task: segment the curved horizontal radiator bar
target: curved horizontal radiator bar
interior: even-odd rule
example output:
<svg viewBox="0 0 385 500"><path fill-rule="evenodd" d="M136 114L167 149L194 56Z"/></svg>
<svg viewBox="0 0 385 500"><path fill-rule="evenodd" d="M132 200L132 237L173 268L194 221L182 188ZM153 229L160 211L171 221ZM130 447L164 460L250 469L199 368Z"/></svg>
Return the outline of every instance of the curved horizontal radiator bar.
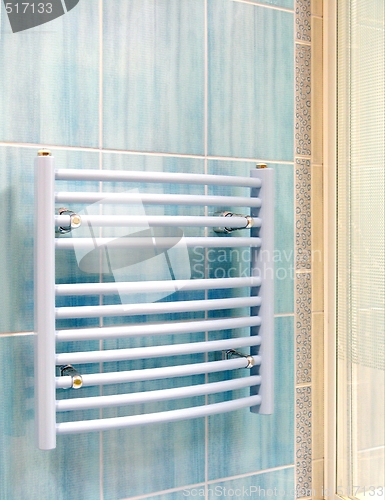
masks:
<svg viewBox="0 0 385 500"><path fill-rule="evenodd" d="M163 379L205 374L247 368L249 363L247 359L242 357L224 360L200 363L195 363L166 367L114 372L87 374L82 375L83 387L105 385ZM72 377L68 376L56 377L56 388L69 389L72 385ZM252 356L254 361L254 366L258 366L261 362L261 356Z"/></svg>
<svg viewBox="0 0 385 500"><path fill-rule="evenodd" d="M212 341L188 343L184 344L165 345L146 347L119 349L65 353L56 354L56 366L71 364L96 363L103 362L132 360L184 355L233 349L260 345L262 339L257 335L253 336Z"/></svg>
<svg viewBox="0 0 385 500"><path fill-rule="evenodd" d="M243 217L193 216L133 216L111 215L112 216L102 215L98 216L94 215L81 215L81 220L82 224L90 224L94 227L141 227L145 226L152 227L214 227L225 226L228 228L236 228L241 229L245 228L250 221ZM55 218L55 225L67 227L71 225L71 219L70 215L57 215ZM258 218L251 219L253 227L259 227L262 221Z"/></svg>
<svg viewBox="0 0 385 500"><path fill-rule="evenodd" d="M135 182L158 183L168 183L189 184L206 185L229 186L252 187L257 188L261 186L261 180L257 178L219 175L213 175L203 174L158 172L136 171L121 171L123 170L106 171L86 169L77 170L71 169L57 169L55 172L55 179L60 180L107 181L116 182Z"/></svg>
<svg viewBox="0 0 385 500"><path fill-rule="evenodd" d="M233 288L250 287L259 287L261 284L261 278L256 276L252 277L223 278L207 279L178 280L158 281L128 282L96 283L55 284L55 292L57 296L102 294L106 295L122 293L155 292L168 292Z"/></svg>
<svg viewBox="0 0 385 500"><path fill-rule="evenodd" d="M89 432L103 431L111 429L116 429L142 425L147 425L155 423L171 422L213 415L248 407L256 406L261 403L261 397L256 395L229 401L219 403L176 410L131 416L79 421L60 423L56 424L56 430L57 434L63 434Z"/></svg>
<svg viewBox="0 0 385 500"><path fill-rule="evenodd" d="M126 193L100 193L78 192L58 192L54 194L56 203L72 203L91 204L95 203L108 204L141 204L145 205L150 204L189 206L214 206L237 207L260 207L261 203L259 198L254 198L230 196L189 195L167 194Z"/></svg>
<svg viewBox="0 0 385 500"><path fill-rule="evenodd" d="M56 400L56 410L61 412L66 411L123 406L135 404L143 404L151 402L180 399L205 395L235 390L261 384L261 376L249 376L236 379L176 388L150 391L137 393L90 397L60 400Z"/></svg>
<svg viewBox="0 0 385 500"><path fill-rule="evenodd" d="M154 336L169 335L188 333L193 333L234 329L261 325L261 319L257 316L248 316L246 317L241 317L194 321L148 323L142 324L107 327L77 329L59 330L56 331L56 342L111 339Z"/></svg>
<svg viewBox="0 0 385 500"><path fill-rule="evenodd" d="M88 306L60 307L55 309L55 315L56 319L82 318L116 316L127 316L151 314L161 314L187 312L205 311L243 307L256 307L261 305L261 298L257 296L253 297L201 300L170 302L163 302L116 305Z"/></svg>
<svg viewBox="0 0 385 500"><path fill-rule="evenodd" d="M154 238L150 237L129 237L124 238L64 238L55 240L55 247L58 249L92 249L100 247L105 247L109 249L116 248L164 248L168 249L172 248L176 248L183 245L189 248L199 247L204 248L228 248L251 247L261 247L261 242L260 238L235 237L183 237L181 240L174 237L158 237Z"/></svg>

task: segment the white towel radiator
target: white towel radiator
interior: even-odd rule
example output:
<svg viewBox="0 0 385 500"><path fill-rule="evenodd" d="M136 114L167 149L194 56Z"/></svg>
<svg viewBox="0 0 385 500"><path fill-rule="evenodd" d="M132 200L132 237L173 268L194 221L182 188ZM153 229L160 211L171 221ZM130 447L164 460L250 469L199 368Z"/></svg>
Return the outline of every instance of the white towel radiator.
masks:
<svg viewBox="0 0 385 500"><path fill-rule="evenodd" d="M177 173L55 169L53 156L46 150L41 150L36 160L35 176L35 386L37 442L40 449L56 448L56 435L104 430L201 417L248 407L255 413L268 414L273 413L274 279L273 259L274 239L274 171L264 165L252 170L250 177ZM60 284L55 284L55 248L84 251L104 245L125 250L153 248L168 249L181 241L162 233L143 233L143 237L107 238L76 238L76 230L81 224L99 227L142 227L147 224L154 228L213 227L218 235L214 236L182 238L185 247L250 248L250 276L234 277L180 280ZM165 194L55 192L55 180L114 182L125 183L128 191L132 182L226 186L250 187L250 197ZM128 416L77 421L57 422L57 412L122 406L220 393L250 387L250 395L218 403ZM171 293L177 290L198 290L231 289L241 287L249 290L248 297L219 298L203 300L162 301L112 305L56 307L56 296L138 294L158 292ZM55 206L73 204L144 204L224 207L250 207L250 215L237 215L227 211L211 216L80 215L67 208L55 213ZM219 311L238 307L247 308L251 312L243 317L210 318L193 320L63 329L57 329L56 320L66 318L102 318L110 316L130 316L197 311ZM248 369L248 375L218 382L105 396L81 397L82 387L181 377L182 376ZM209 341L95 351L60 352L64 342L170 335L213 331L223 333L223 339ZM186 354L211 353L222 352L222 359L181 365L111 372L79 373L75 365L96 363L99 367L105 362L167 357ZM250 336L228 337L229 330L250 327ZM57 399L57 392L65 389L76 390L75 398ZM230 234L236 229L251 228L250 237L238 237ZM71 238L59 236L72 230ZM237 349L250 351L241 354Z"/></svg>

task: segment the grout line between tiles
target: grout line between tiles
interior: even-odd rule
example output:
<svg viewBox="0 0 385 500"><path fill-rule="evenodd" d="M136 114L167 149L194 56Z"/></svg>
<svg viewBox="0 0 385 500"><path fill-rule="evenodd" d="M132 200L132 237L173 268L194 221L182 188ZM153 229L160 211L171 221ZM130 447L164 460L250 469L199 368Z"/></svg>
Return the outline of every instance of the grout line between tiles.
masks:
<svg viewBox="0 0 385 500"><path fill-rule="evenodd" d="M208 173L208 162L207 158L208 152L208 4L207 0L204 0L204 83L204 121L203 125L204 135L204 172L206 176ZM208 500L207 495L207 490L206 486L208 478L209 470L208 458L209 454L209 418L207 415L204 421L205 425L204 436L205 436L204 453L204 462L205 500ZM207 250L205 253L205 278L207 278ZM208 186L204 185L204 195L207 196L208 192ZM204 290L204 296L205 300L208 300L208 290ZM206 372L205 377L205 384L209 383L209 376ZM204 215L208 216L208 207L204 206ZM206 330L205 335L205 341L209 341L209 334ZM207 226L204 230L205 237L209 236ZM207 406L209 396L206 393L205 398L205 403ZM205 362L208 362L208 353L205 353ZM205 319L208 319L208 311L205 311Z"/></svg>
<svg viewBox="0 0 385 500"><path fill-rule="evenodd" d="M306 388L306 387L310 388L312 387L312 383L300 383L295 385L296 388Z"/></svg>
<svg viewBox="0 0 385 500"><path fill-rule="evenodd" d="M125 497L119 500L140 500L149 499L153 497L170 493L187 491L185 490L201 487L205 487L209 485L212 485L223 482L257 476L263 474L285 470L293 468L294 464L287 465L263 470L257 472L241 474L240 475L230 476L204 482L191 484L181 487L158 491L151 494L140 495L133 497Z"/></svg>
<svg viewBox="0 0 385 500"><path fill-rule="evenodd" d="M0 339L3 338L8 337L25 336L29 336L34 335L34 332L32 331L30 332L10 332L0 333Z"/></svg>
<svg viewBox="0 0 385 500"><path fill-rule="evenodd" d="M102 150L103 146L103 48L103 0L99 0L99 169L103 170L103 154ZM99 490L100 500L104 500L104 443L103 439L104 437L103 432L99 432ZM100 262L99 272L99 282L102 282L102 267ZM103 339L99 343L99 349L103 351L104 345ZM103 363L99 363L99 372L102 373L104 368ZM99 386L99 395L103 397L103 386ZM103 418L103 408L100 408L98 417ZM99 295L99 304L103 305L103 296ZM103 318L99 318L99 326L103 327ZM99 190L102 191L103 182L99 182ZM102 210L102 205L100 205L100 210Z"/></svg>
<svg viewBox="0 0 385 500"><path fill-rule="evenodd" d="M100 0L99 7L99 134L98 138L99 142L99 150L102 150L103 146L103 0Z"/></svg>
<svg viewBox="0 0 385 500"><path fill-rule="evenodd" d="M210 160L243 162L270 163L284 165L293 165L295 161L289 160L281 160L258 158L250 158L218 156L186 154L178 153L151 152L141 151L116 150L112 149L95 147L83 147L63 145L50 145L44 143L44 146L53 150L65 150L76 151L93 152L97 153L101 151L105 153L128 155L151 156L164 157L179 158L202 159L206 158ZM0 147L42 148L42 144L28 143L4 142L0 141Z"/></svg>
<svg viewBox="0 0 385 500"><path fill-rule="evenodd" d="M294 14L294 10L292 9L287 8L259 2L255 2L251 0L232 0L233 2L242 3L243 3L260 7L268 8L274 10L291 13Z"/></svg>
<svg viewBox="0 0 385 500"><path fill-rule="evenodd" d="M204 0L204 156L206 160L208 156L208 7L207 0ZM207 174L206 170L204 174Z"/></svg>
<svg viewBox="0 0 385 500"><path fill-rule="evenodd" d="M323 20L323 16L314 14L311 14L311 18L313 18Z"/></svg>
<svg viewBox="0 0 385 500"><path fill-rule="evenodd" d="M240 479L250 477L257 476L262 474L284 470L292 468L295 464L288 464L288 465L276 467L271 468L262 470L255 472L241 474L213 480L209 481L208 480L208 484L216 484L216 483L225 481L232 480Z"/></svg>
<svg viewBox="0 0 385 500"><path fill-rule="evenodd" d="M294 104L294 137L293 146L294 167L293 198L294 202L293 211L294 226L293 230L294 252L294 267L296 264L297 256L296 233L296 226L295 222L296 214L296 164L298 156L296 154L297 150L296 139L296 119L297 113L295 108L296 104L297 91L296 86L296 78L297 66L296 62L297 54L297 41L295 35L294 35L293 59L294 73L294 80L293 84L294 90L293 100ZM294 463L294 489L296 492L298 485L298 478L296 461L297 449L297 444L296 440L297 436L296 427L296 418L294 417L293 447L294 455L293 459ZM296 351L296 343L294 340L293 345L294 372L293 374L295 386L295 375L297 370ZM295 276L293 281L294 293L294 304L296 304L297 294L295 283ZM293 28L294 34L296 33L296 17L294 14L293 19ZM295 333L295 325L297 316L296 309L294 306L294 335ZM296 392L294 389L293 400L294 410L296 407ZM296 10L296 3L294 0L294 10Z"/></svg>
<svg viewBox="0 0 385 500"><path fill-rule="evenodd" d="M296 39L295 42L297 44L303 45L311 47L312 43L311 45L311 42L304 41L302 40Z"/></svg>
<svg viewBox="0 0 385 500"><path fill-rule="evenodd" d="M212 160L227 161L239 161L246 162L267 163L272 163L286 165L293 165L294 161L277 160L271 159L246 158L236 157L217 156L213 155L213 156L208 155L207 158Z"/></svg>

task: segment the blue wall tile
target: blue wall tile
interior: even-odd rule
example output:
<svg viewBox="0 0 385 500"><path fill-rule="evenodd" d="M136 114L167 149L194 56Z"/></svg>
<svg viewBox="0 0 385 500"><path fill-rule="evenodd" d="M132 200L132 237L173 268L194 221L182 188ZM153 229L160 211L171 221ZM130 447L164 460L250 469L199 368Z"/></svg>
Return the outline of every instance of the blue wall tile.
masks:
<svg viewBox="0 0 385 500"><path fill-rule="evenodd" d="M33 331L33 246L34 224L34 163L37 152L37 148L0 147L0 207L3 215L7 220L7 224L2 224L0 230L0 278L3 284L0 294L3 309L0 319L0 332ZM89 152L56 150L52 152L56 160L56 168L95 168L98 164L98 154ZM57 262L57 272L58 282L63 281L69 282L88 280L87 276L80 273L72 254L64 255L64 262L60 258L59 252ZM74 190L95 190L95 183L77 183L71 182L62 184ZM72 205L75 210L79 207Z"/></svg>
<svg viewBox="0 0 385 500"><path fill-rule="evenodd" d="M163 152L203 154L204 78L204 1L198 0L115 0L113 8L104 2L104 54L103 69L104 79L103 142L105 148Z"/></svg>
<svg viewBox="0 0 385 500"><path fill-rule="evenodd" d="M95 433L67 436L58 436L56 449L49 451L38 450L35 443L33 385L33 335L26 336L0 337L0 365L2 369L2 382L0 386L0 420L2 424L0 428L0 498L6 500L28 499L33 500L54 498L60 500L71 498L75 500L94 500L99 498L99 435ZM80 411L78 417L83 418L87 415Z"/></svg>
<svg viewBox="0 0 385 500"><path fill-rule="evenodd" d="M0 140L11 142L40 143L74 146L98 146L99 81L98 76L99 52L99 0L88 0L78 4L71 12L44 25L19 33L12 33L4 9L1 22L0 67L1 74L0 85Z"/></svg>
<svg viewBox="0 0 385 500"><path fill-rule="evenodd" d="M247 477L224 481L208 485L208 498L222 497L235 498L245 498L249 497L255 499L264 498L285 499L289 499L294 500L295 496L294 475L294 467L253 475ZM188 495L188 489L185 496L193 496L197 491L191 490L191 495Z"/></svg>
<svg viewBox="0 0 385 500"><path fill-rule="evenodd" d="M251 413L249 409L238 410L230 413L209 417L209 447L208 468L209 480L257 471L292 464L294 459L294 348L293 344L294 334L293 317L280 317L275 319L275 376L274 413L270 415L262 415Z"/></svg>
<svg viewBox="0 0 385 500"><path fill-rule="evenodd" d="M149 493L203 481L204 477L204 442L205 421L201 418L173 423L154 425L147 427L138 427L121 431L112 431L104 436L104 500L111 500Z"/></svg>
<svg viewBox="0 0 385 500"><path fill-rule="evenodd" d="M208 48L209 52L208 99L208 148L211 155L282 160L293 160L294 113L293 92L294 65L293 58L293 14L286 12L243 3L218 0L209 0L208 20L209 26Z"/></svg>
<svg viewBox="0 0 385 500"><path fill-rule="evenodd" d="M271 163L267 165L275 170L275 247L273 256L275 271L275 313L292 313L294 309L294 191L293 164L277 164ZM213 277L220 277L219 273L225 273L228 278L236 269L240 276L246 272L249 265L249 255L247 249L240 249L236 252L219 249L210 249L209 270ZM255 164L251 162L210 160L208 164L208 173L213 174L248 176L251 169L255 168ZM213 187L209 189L209 194L243 196L250 196L250 188ZM250 208L234 207L234 213L250 213ZM195 265L198 270L200 257L197 251L193 255ZM236 234L240 236L248 236L251 232L244 230ZM218 208L213 208L210 212L211 216ZM231 207L223 207L223 209L231 211Z"/></svg>
<svg viewBox="0 0 385 500"><path fill-rule="evenodd" d="M275 313L290 313L294 312L294 177L294 169L293 165L284 165L272 164L270 165L275 171L275 248L274 257L275 279Z"/></svg>
<svg viewBox="0 0 385 500"><path fill-rule="evenodd" d="M33 168L36 150L22 148L0 147L0 208L3 215L7 220L7 224L2 224L0 228L0 277L2 284L0 295L2 306L2 313L0 317L0 332L9 332L33 330L33 273L34 191L34 175Z"/></svg>
<svg viewBox="0 0 385 500"><path fill-rule="evenodd" d="M273 498L278 500L295 498L294 489L294 466L290 468L252 475L246 477L212 483L206 485L199 485L191 487L187 487L183 490L171 493L167 493L151 497L151 500L179 500L183 498L207 498L211 499L220 498L230 498L233 500L239 498L251 498L255 499L262 498Z"/></svg>

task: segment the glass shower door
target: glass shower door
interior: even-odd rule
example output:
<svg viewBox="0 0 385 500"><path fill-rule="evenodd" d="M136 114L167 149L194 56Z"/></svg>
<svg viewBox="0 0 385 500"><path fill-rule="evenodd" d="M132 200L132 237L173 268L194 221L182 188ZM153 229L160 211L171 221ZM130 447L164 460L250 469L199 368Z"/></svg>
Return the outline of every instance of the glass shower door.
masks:
<svg viewBox="0 0 385 500"><path fill-rule="evenodd" d="M338 345L337 366L337 475L338 493L345 497L370 498L385 498L385 260L384 206L385 202L385 0L338 0L338 107L337 236L337 341Z"/></svg>

